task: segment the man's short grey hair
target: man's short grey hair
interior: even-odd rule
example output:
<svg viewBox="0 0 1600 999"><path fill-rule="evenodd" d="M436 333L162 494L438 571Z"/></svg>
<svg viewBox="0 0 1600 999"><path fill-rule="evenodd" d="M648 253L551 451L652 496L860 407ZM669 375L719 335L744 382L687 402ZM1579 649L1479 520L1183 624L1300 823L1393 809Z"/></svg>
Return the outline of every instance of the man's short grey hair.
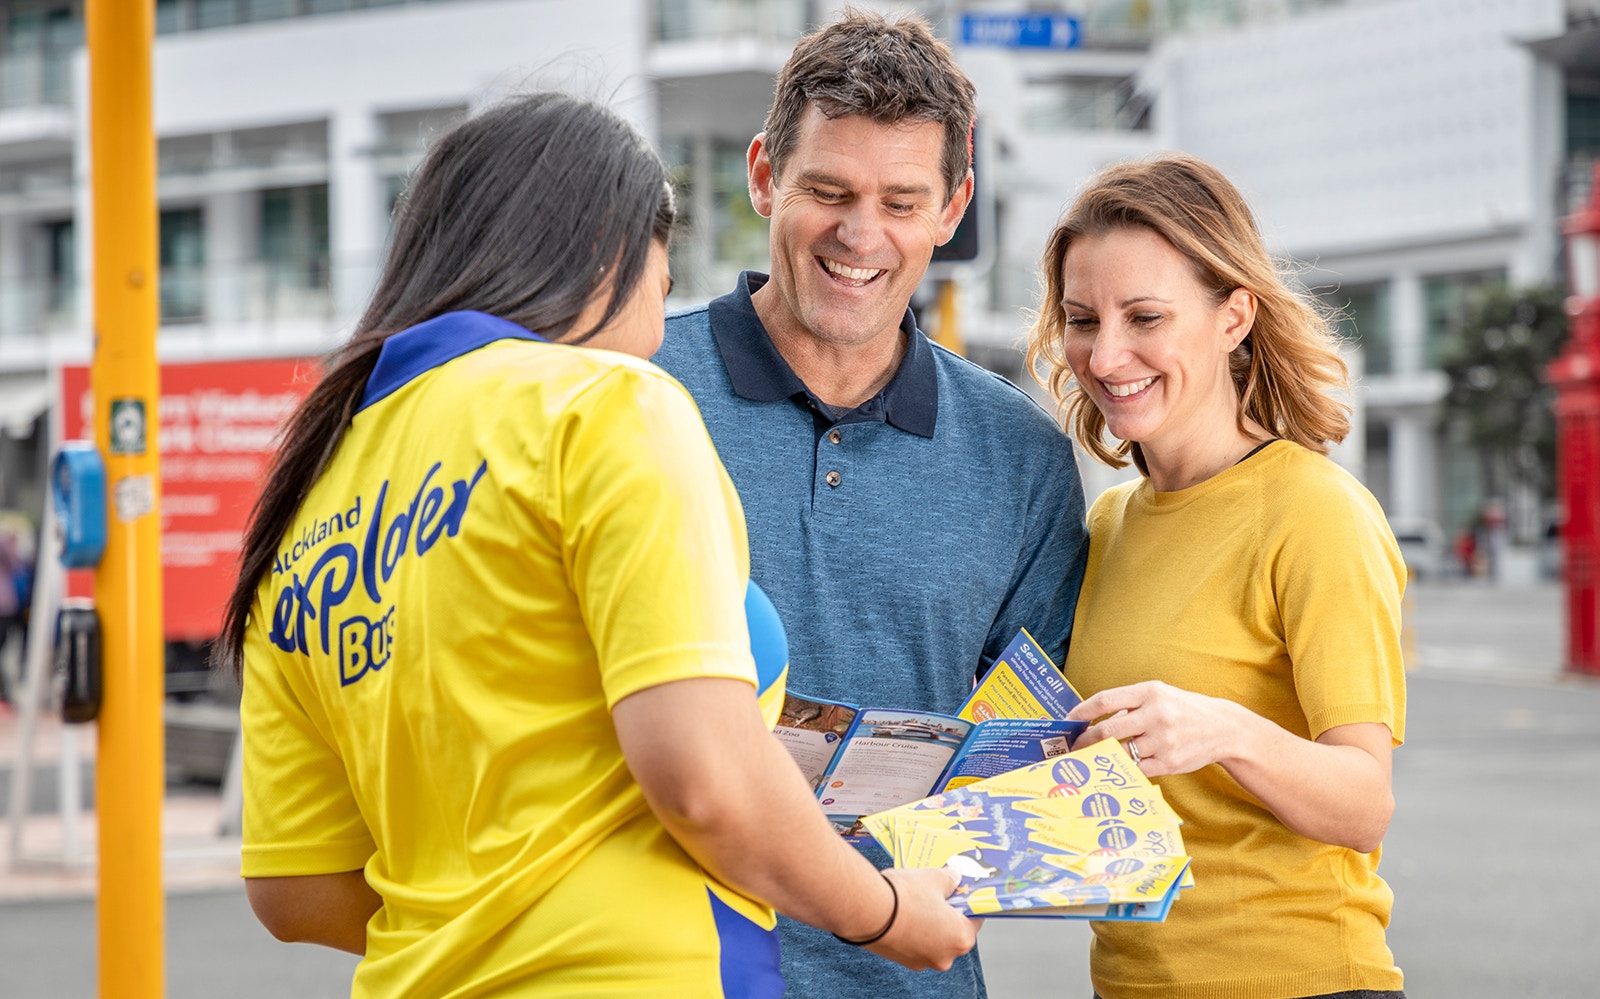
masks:
<svg viewBox="0 0 1600 999"><path fill-rule="evenodd" d="M841 19L801 39L776 80L774 100L765 122L765 146L775 177L781 176L784 158L794 149L806 108L814 105L829 119L861 116L880 124L935 122L943 128L942 174L947 202L965 179L971 167L971 132L975 114L975 86L956 63L949 47L934 36L928 23L918 15L904 15L892 21L878 13L848 9Z"/></svg>

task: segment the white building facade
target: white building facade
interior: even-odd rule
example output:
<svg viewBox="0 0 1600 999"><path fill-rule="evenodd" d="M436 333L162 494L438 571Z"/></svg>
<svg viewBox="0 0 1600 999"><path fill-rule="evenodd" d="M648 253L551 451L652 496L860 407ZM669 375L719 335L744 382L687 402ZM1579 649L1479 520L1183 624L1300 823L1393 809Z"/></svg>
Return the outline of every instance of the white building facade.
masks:
<svg viewBox="0 0 1600 999"><path fill-rule="evenodd" d="M1439 365L1451 347L1467 296L1491 282L1522 287L1559 281L1560 219L1565 205L1564 80L1559 68L1538 58L1528 43L1564 33L1568 14L1561 0L1368 0L1216 35L1176 38L1161 48L1152 76L1162 145L1187 150L1213 161L1240 185L1256 210L1272 248L1306 267L1301 280L1347 314L1347 330L1360 346L1362 433L1348 459L1395 520L1431 520L1454 532L1472 523L1484 502L1475 456L1440 419L1440 404L1449 384ZM1524 518L1540 515L1524 501Z"/></svg>
<svg viewBox="0 0 1600 999"><path fill-rule="evenodd" d="M974 356L1023 382L1018 345L1037 294L1036 262L1048 231L1078 186L1101 166L1164 149L1187 149L1214 161L1239 183L1259 213L1274 251L1305 263L1304 281L1350 314L1359 429L1336 457L1364 478L1392 515L1460 526L1481 502L1467 456L1438 423L1445 378L1437 368L1465 295L1483 282L1537 283L1557 279L1560 221L1572 169L1574 120L1600 148L1600 83L1587 98L1570 65L1595 47L1572 38L1590 3L1558 0L1062 0L1056 3L866 4L919 9L952 39L967 12L1062 11L1079 19L1081 46L1067 51L956 45L957 56L979 86L981 168L994 205L983 269L957 270L962 333ZM687 232L673 250L680 300L721 294L740 268L767 265L767 229L745 196L744 152L765 116L775 74L804 30L832 18L843 4L813 0L156 0L155 114L159 143L163 360L324 353L351 328L373 284L396 195L431 133L472 108L515 90L554 85L606 101L658 142L682 186ZM47 436L42 431L48 371L89 357L87 150L81 4L75 0L0 0L0 506L38 511ZM1085 463L1090 494L1121 476Z"/></svg>
<svg viewBox="0 0 1600 999"><path fill-rule="evenodd" d="M554 84L606 101L648 134L655 134L654 90L644 72L647 27L638 0L476 0L400 4L353 0L161 0L153 64L160 207L161 326L157 348L163 361L324 353L349 331L369 295L387 236L390 209L430 134L471 108L518 89ZM45 435L37 418L48 399L47 374L60 364L86 362L91 352L87 114L81 7L78 3L14 0L0 9L0 273L0 505L38 510Z"/></svg>

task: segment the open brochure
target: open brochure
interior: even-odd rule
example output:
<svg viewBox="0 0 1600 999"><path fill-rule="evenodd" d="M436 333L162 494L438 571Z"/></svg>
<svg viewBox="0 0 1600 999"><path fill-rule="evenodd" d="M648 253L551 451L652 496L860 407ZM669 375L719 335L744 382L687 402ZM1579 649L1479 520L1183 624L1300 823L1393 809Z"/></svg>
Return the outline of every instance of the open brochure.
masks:
<svg viewBox="0 0 1600 999"><path fill-rule="evenodd" d="M846 837L864 837L859 817L900 806L924 797L1066 754L1072 741L1088 724L1061 718L1080 700L1055 666L1023 630L996 661L955 715L890 708L866 707L792 693L788 694L775 732L812 785L830 820Z"/></svg>
<svg viewBox="0 0 1600 999"><path fill-rule="evenodd" d="M976 916L1025 916L1128 921L1163 921L1182 888L1193 884L1176 816L1117 741L1108 740L1068 754L863 818L862 825L902 867L947 867L961 879L950 901L959 911Z"/></svg>

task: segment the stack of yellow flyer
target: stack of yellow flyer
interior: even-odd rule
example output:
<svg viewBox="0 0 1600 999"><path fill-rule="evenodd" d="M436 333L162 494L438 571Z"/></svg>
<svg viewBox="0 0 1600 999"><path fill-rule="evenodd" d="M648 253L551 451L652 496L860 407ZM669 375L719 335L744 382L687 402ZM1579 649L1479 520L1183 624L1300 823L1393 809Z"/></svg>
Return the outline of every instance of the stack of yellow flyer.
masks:
<svg viewBox="0 0 1600 999"><path fill-rule="evenodd" d="M863 825L901 867L947 867L961 879L950 901L959 910L973 916L1042 916L1102 920L1163 921L1181 888L1192 884L1177 819L1156 788L1113 739L863 818Z"/></svg>

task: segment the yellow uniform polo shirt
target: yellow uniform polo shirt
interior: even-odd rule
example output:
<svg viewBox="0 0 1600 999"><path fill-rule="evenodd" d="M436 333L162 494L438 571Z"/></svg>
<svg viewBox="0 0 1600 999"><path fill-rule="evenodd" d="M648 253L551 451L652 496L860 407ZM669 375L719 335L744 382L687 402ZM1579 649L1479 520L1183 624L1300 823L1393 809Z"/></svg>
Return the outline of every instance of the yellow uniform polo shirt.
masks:
<svg viewBox="0 0 1600 999"><path fill-rule="evenodd" d="M685 390L653 365L612 352L538 342L517 325L480 313L451 313L390 337L333 463L311 490L258 593L244 654L245 795L243 873L248 878L364 870L384 904L368 925L366 956L354 973L354 996L774 996L781 993L773 912L711 879L662 829L624 763L608 711L619 699L652 686L693 676L757 680L743 609L749 562L741 506ZM781 679L769 683L763 703L781 702Z"/></svg>
<svg viewBox="0 0 1600 999"><path fill-rule="evenodd" d="M1212 478L1184 490L1157 493L1146 478L1114 487L1096 501L1089 516L1090 553L1066 666L1067 677L1083 695L1152 678L1239 704L1303 738L1313 739L1334 726L1372 722L1388 725L1397 746L1404 738L1405 686L1399 638L1404 566L1379 504L1353 477L1329 460L1289 441L1278 441ZM1167 800L1181 817L1196 885L1185 890L1164 924L1096 923L1090 968L1096 991L1107 999L1277 999L1355 990L1399 990L1404 981L1384 938L1394 896L1377 871L1381 850L1370 854L1311 840L1289 829L1215 763L1193 773L1155 778Z"/></svg>

